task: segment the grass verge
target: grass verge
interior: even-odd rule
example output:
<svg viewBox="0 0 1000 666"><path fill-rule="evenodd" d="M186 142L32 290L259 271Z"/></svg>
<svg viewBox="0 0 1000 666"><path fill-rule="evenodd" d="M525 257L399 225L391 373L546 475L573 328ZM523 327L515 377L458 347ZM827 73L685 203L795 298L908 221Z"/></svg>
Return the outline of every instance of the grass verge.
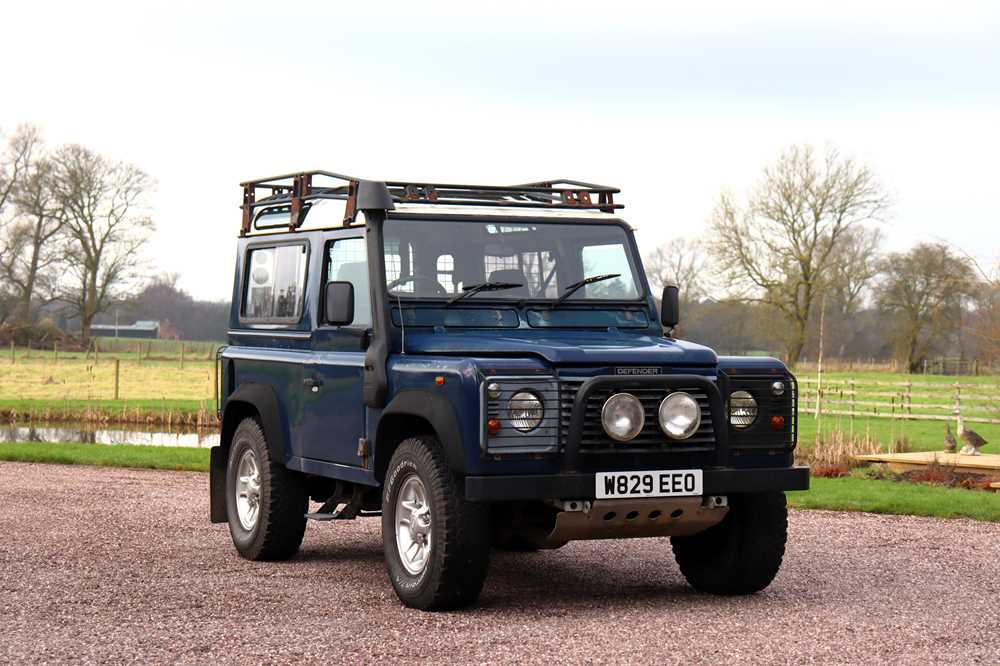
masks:
<svg viewBox="0 0 1000 666"><path fill-rule="evenodd" d="M161 470L194 471L207 472L209 467L209 450L184 447L164 447L133 445L106 445L59 443L0 443L0 460L24 462L91 465L98 466L154 469Z"/></svg>
<svg viewBox="0 0 1000 666"><path fill-rule="evenodd" d="M875 480L844 477L840 478L812 478L810 491L792 492L787 494L790 507L806 509L821 509L924 516L943 518L970 518L983 521L1000 522L1000 494L962 489L884 480Z"/></svg>

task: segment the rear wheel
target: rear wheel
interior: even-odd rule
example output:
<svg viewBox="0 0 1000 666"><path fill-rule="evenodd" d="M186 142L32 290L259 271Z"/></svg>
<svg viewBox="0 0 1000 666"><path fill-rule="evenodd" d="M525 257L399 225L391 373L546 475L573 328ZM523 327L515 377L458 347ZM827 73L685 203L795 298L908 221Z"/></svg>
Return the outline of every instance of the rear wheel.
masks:
<svg viewBox="0 0 1000 666"><path fill-rule="evenodd" d="M741 595L755 593L767 587L775 577L781 565L787 536L787 512L785 495L780 491L729 496L729 513L722 522L698 534L671 538L675 558L683 574L691 586L701 591L723 595Z"/></svg>
<svg viewBox="0 0 1000 666"><path fill-rule="evenodd" d="M406 606L426 610L443 610L469 605L478 598L487 573L491 538L488 505L465 501L458 483L448 467L439 442L431 437L415 437L401 442L390 462L383 490L382 517L384 552L390 579L399 598Z"/></svg>
<svg viewBox="0 0 1000 666"><path fill-rule="evenodd" d="M246 418L236 428L230 448L226 481L226 498L228 522L234 544L241 556L251 560L279 560L289 558L297 552L303 539L306 520L304 515L308 508L308 496L299 477L271 459L262 429L256 419Z"/></svg>

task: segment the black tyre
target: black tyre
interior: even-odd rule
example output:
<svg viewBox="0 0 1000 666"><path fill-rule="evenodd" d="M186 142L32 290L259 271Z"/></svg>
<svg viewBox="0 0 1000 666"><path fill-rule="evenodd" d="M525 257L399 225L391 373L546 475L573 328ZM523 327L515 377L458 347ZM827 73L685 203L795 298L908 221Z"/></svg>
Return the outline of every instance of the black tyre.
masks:
<svg viewBox="0 0 1000 666"><path fill-rule="evenodd" d="M390 461L383 490L382 507L382 526L385 557L391 583L402 602L409 607L425 610L445 610L466 606L478 599L488 568L491 534L488 505L465 501L458 483L448 467L443 450L435 438L423 436L408 439L400 444Z"/></svg>
<svg viewBox="0 0 1000 666"><path fill-rule="evenodd" d="M271 460L262 428L255 419L247 418L240 423L234 434L227 465L226 488L227 517L233 541L240 555L249 560L280 560L290 558L298 551L303 539L306 520L304 515L308 508L308 497L299 476Z"/></svg>
<svg viewBox="0 0 1000 666"><path fill-rule="evenodd" d="M701 591L722 595L739 595L752 594L766 588L777 574L783 558L787 534L787 511L785 495L781 492L770 492L729 496L729 513L722 522L696 535L671 538L674 555L681 571L691 586Z"/></svg>

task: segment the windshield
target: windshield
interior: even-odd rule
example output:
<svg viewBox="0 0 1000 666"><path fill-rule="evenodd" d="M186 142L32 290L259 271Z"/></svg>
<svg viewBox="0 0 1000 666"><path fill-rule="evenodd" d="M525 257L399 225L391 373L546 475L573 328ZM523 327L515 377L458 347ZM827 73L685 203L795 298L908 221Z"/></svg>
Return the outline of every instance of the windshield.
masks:
<svg viewBox="0 0 1000 666"><path fill-rule="evenodd" d="M582 286L569 296L568 301L636 300L641 296L635 264L624 228L613 224L569 224L522 222L419 221L390 219L384 225L384 248L387 286L392 295L401 297L454 299L456 295L466 293L461 303L488 300L558 299L572 285L584 279L600 275L618 275Z"/></svg>

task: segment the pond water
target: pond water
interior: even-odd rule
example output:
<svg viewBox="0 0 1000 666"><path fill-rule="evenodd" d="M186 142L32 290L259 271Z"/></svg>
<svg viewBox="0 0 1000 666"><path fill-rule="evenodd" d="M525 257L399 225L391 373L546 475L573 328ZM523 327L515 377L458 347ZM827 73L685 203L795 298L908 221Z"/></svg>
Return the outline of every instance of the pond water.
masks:
<svg viewBox="0 0 1000 666"><path fill-rule="evenodd" d="M219 433L217 429L146 427L139 425L128 425L113 427L88 423L55 423L36 422L29 424L6 424L0 427L0 441L9 442L87 443L112 445L123 444L162 446L208 448L219 444Z"/></svg>

